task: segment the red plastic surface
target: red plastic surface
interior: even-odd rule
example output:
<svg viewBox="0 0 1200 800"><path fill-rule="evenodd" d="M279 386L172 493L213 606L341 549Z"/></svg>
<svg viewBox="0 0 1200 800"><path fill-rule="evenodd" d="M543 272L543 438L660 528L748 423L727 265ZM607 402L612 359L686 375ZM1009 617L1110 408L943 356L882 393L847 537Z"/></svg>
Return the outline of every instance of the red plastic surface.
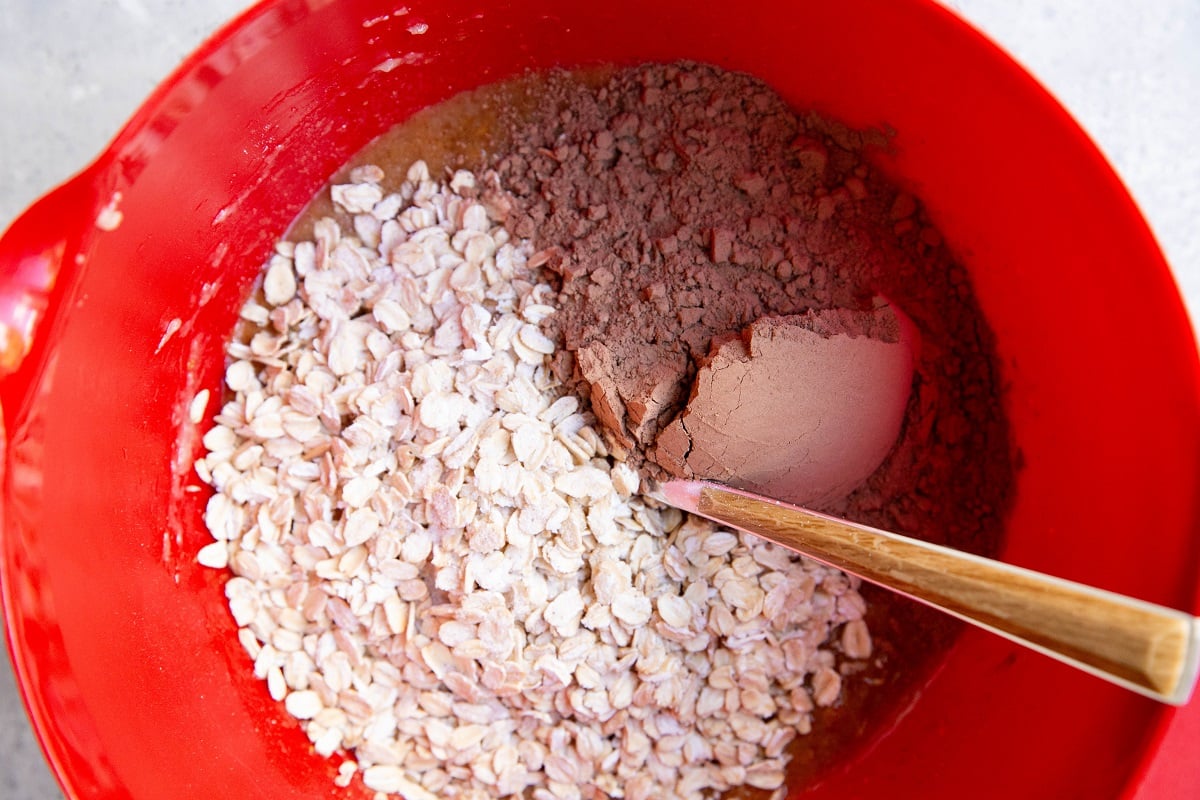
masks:
<svg viewBox="0 0 1200 800"><path fill-rule="evenodd" d="M366 796L332 787L333 765L312 754L304 737L251 676L214 574L192 563L206 537L188 465L199 444L185 408L198 389L218 387L224 338L269 246L336 166L395 121L448 95L532 67L689 57L759 74L794 102L860 125L894 127L896 152L881 163L921 195L967 263L998 338L1013 425L1024 459L1005 555L1013 562L1195 611L1200 541L1200 369L1193 335L1162 256L1128 195L1090 142L1059 106L1003 54L943 9L921 0L725 3L672 0L587 3L457 0L374 1L267 2L224 29L158 89L94 165L29 211L0 239L0 313L37 333L20 369L0 382L5 432L0 579L12 658L38 735L69 797L93 800ZM1200 745L1200 706L1173 712L983 633L967 632L907 715L886 735L812 791L810 797L1071 798L1200 796L1200 765L1184 754ZM117 191L122 223L110 232L93 224Z"/></svg>

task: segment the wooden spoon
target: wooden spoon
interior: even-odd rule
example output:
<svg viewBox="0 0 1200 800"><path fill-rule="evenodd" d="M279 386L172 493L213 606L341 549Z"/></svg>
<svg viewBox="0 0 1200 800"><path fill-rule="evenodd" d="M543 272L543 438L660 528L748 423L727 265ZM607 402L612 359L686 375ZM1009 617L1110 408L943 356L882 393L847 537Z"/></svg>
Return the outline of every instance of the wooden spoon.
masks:
<svg viewBox="0 0 1200 800"><path fill-rule="evenodd" d="M846 521L712 482L676 480L660 485L658 495L670 505L759 536L872 583L900 593L1114 683L1163 702L1178 705L1186 703L1195 685L1200 659L1198 618L1183 612L948 548Z"/></svg>

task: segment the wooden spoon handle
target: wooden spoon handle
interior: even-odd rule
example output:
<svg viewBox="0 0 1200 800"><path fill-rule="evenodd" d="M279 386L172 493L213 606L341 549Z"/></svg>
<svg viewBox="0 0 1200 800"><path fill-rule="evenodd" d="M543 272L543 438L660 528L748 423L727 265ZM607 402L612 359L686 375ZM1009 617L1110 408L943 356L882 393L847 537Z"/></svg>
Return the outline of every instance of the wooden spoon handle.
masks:
<svg viewBox="0 0 1200 800"><path fill-rule="evenodd" d="M896 591L1096 675L1166 703L1183 704L1191 694L1200 661L1198 618L1183 612L944 547L841 520L715 484L677 481L663 485L662 492L669 502L723 524L750 532L874 583Z"/></svg>

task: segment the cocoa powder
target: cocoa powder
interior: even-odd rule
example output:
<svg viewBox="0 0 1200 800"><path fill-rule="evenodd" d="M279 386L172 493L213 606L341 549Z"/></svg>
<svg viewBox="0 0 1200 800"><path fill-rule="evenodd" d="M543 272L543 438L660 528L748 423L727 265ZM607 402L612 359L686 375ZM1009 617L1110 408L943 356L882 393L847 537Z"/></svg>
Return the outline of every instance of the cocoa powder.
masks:
<svg viewBox="0 0 1200 800"><path fill-rule="evenodd" d="M555 373L577 395L589 399L617 454L655 475L645 458L661 430L682 411L698 364L720 338L735 334L761 317L835 308L869 310L876 295L886 295L915 322L921 343L904 425L894 450L865 486L823 508L872 524L983 552L993 552L1011 492L1013 465L991 337L971 291L970 282L915 198L894 186L869 162L870 149L887 144L881 135L856 132L811 113L796 113L760 79L698 64L682 63L622 69L598 88L563 72L540 85L539 103L506 133L511 146L494 164L511 213L506 226L541 250L536 258L555 274L559 310L546 324L565 346Z"/></svg>

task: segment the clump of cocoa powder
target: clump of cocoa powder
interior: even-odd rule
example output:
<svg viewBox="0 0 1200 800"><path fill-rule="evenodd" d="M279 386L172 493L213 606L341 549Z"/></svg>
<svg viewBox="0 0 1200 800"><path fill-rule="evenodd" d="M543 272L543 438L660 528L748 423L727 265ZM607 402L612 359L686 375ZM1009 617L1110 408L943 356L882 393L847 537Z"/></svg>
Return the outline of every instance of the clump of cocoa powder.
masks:
<svg viewBox="0 0 1200 800"><path fill-rule="evenodd" d="M644 458L659 433L684 407L695 372L717 338L735 334L759 318L835 308L868 310L877 294L890 298L915 322L921 341L911 397L900 439L891 455L866 485L828 509L866 522L981 551L993 550L1011 490L1013 465L990 334L971 293L970 282L912 196L891 185L868 160L869 148L886 144L882 136L855 132L812 113L796 113L761 80L702 64L645 65L616 72L598 88L563 72L541 83L535 109L507 132L511 146L493 164L511 210L506 226L541 250L535 259L555 274L559 311L548 320L549 332L565 344L555 371L568 388L588 400L617 453L654 475Z"/></svg>

